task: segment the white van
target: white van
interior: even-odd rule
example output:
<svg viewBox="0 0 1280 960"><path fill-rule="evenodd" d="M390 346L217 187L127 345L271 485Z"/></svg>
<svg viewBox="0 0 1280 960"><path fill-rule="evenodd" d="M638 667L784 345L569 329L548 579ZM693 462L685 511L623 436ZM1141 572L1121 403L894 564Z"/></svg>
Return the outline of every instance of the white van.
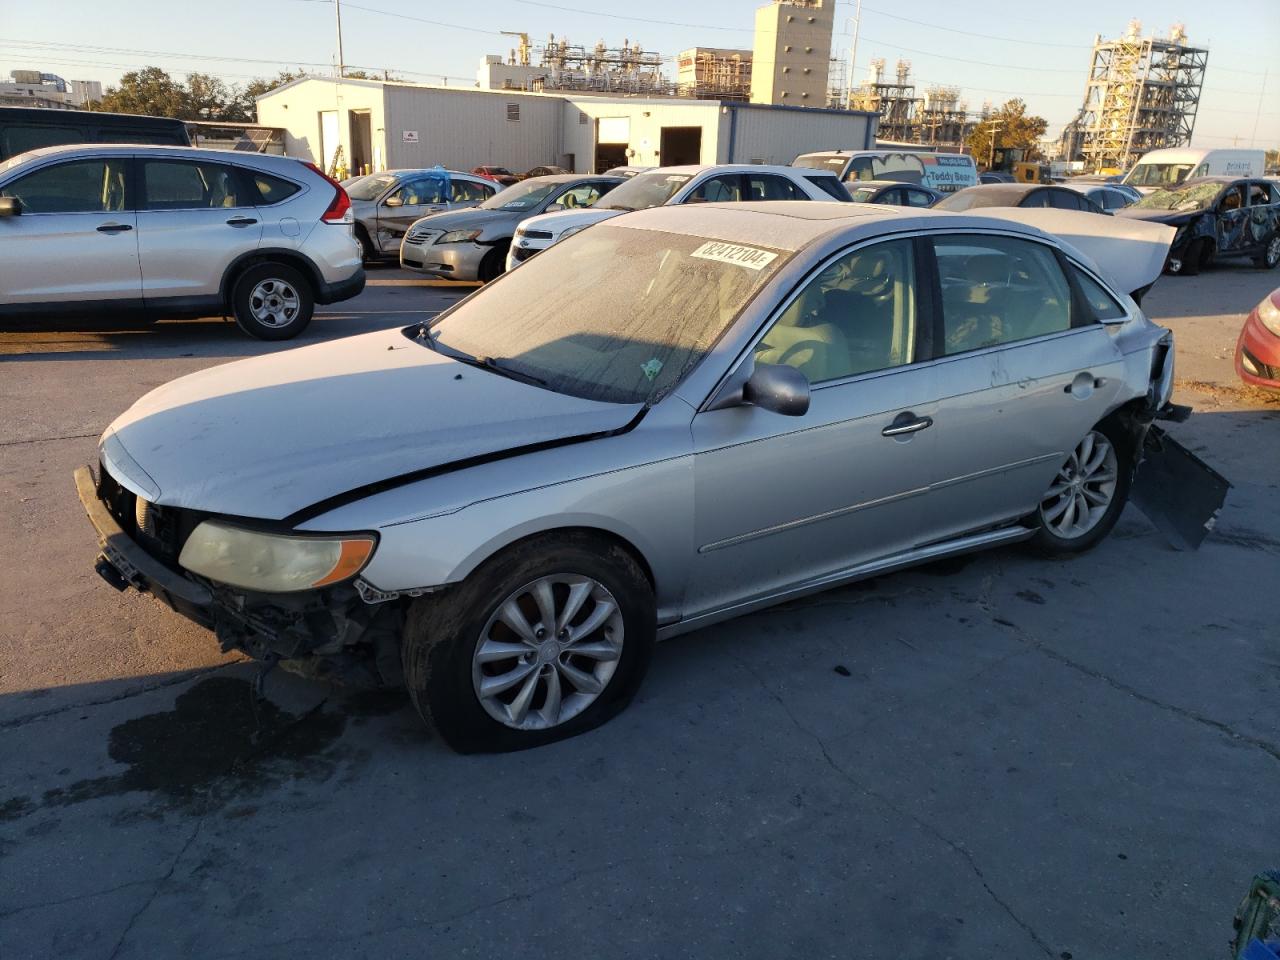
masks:
<svg viewBox="0 0 1280 960"><path fill-rule="evenodd" d="M1222 176L1259 178L1263 176L1265 160L1265 150L1167 148L1151 151L1143 155L1123 179L1123 183L1134 187L1145 194L1174 186L1187 179L1205 176Z"/></svg>
<svg viewBox="0 0 1280 960"><path fill-rule="evenodd" d="M856 151L825 151L800 155L792 162L791 166L830 170L837 173L843 181L893 181L922 184L942 193L950 193L979 183L978 174L972 155L908 149L879 149Z"/></svg>

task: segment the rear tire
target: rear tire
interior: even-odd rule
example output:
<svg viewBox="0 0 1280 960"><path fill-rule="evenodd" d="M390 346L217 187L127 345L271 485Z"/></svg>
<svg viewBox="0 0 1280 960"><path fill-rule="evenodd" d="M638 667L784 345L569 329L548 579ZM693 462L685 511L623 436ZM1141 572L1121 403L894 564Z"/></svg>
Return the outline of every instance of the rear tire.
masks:
<svg viewBox="0 0 1280 960"><path fill-rule="evenodd" d="M604 723L628 704L646 672L656 634L656 609L652 588L636 560L618 544L586 532L566 532L524 540L485 562L455 588L416 600L409 610L402 642L405 682L416 709L453 749L462 753L514 751L569 738ZM581 593L573 607L574 591Z"/></svg>
<svg viewBox="0 0 1280 960"><path fill-rule="evenodd" d="M238 325L249 335L259 339L274 341L289 339L303 331L311 320L315 299L310 282L298 269L282 263L269 262L250 267L237 279L232 292L232 307Z"/></svg>
<svg viewBox="0 0 1280 960"><path fill-rule="evenodd" d="M1134 452L1131 438L1113 421L1105 421L1094 427L1069 455L1032 518L1037 530L1030 543L1044 555L1059 556L1080 553L1091 549L1107 536L1118 520L1127 500L1134 470Z"/></svg>

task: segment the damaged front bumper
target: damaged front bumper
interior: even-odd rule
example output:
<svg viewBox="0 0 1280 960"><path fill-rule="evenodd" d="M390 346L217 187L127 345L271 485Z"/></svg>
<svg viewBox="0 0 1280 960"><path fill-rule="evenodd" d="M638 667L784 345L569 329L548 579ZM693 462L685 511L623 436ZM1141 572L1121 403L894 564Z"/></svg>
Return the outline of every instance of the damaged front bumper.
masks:
<svg viewBox="0 0 1280 960"><path fill-rule="evenodd" d="M309 662L308 673L334 677L362 685L397 685L402 682L399 647L404 608L398 603L369 604L352 583L292 594L261 594L193 578L154 556L129 535L101 497L99 484L87 466L74 470L77 493L97 535L101 552L94 563L95 571L116 590L132 588L148 593L177 613L214 632L224 651L239 650L258 660Z"/></svg>

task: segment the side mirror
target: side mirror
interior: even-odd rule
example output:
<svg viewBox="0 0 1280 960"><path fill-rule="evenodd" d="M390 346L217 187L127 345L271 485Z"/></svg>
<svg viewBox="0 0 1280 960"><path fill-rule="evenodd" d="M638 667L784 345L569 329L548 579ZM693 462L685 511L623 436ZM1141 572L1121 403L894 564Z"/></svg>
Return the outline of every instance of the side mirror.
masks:
<svg viewBox="0 0 1280 960"><path fill-rule="evenodd" d="M545 212L557 212L565 210L567 208L561 203L555 202L550 204L546 207Z"/></svg>
<svg viewBox="0 0 1280 960"><path fill-rule="evenodd" d="M400 207L404 205L404 203L401 197L397 195L389 196L384 202L384 205L388 207Z"/></svg>
<svg viewBox="0 0 1280 960"><path fill-rule="evenodd" d="M808 411L810 403L810 386L806 377L796 368L783 364L756 363L755 368L742 387L742 401L784 416L802 416Z"/></svg>
<svg viewBox="0 0 1280 960"><path fill-rule="evenodd" d="M22 207L21 200L16 197L0 197L0 217L8 217L17 216L22 213Z"/></svg>

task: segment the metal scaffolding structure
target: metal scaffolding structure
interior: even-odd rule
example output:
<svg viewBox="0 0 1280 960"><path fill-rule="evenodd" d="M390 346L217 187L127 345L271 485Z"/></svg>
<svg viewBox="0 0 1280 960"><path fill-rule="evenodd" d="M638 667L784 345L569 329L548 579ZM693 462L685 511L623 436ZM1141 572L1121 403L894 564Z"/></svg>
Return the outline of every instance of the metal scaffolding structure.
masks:
<svg viewBox="0 0 1280 960"><path fill-rule="evenodd" d="M930 85L923 97L917 97L915 84L910 79L911 61L897 60L893 81L885 78L885 59L877 58L872 60L869 78L853 91L850 98L850 108L875 112L880 115L878 134L879 140L947 146L960 146L973 126L968 119L967 103L961 101L959 87Z"/></svg>
<svg viewBox="0 0 1280 960"><path fill-rule="evenodd" d="M1088 170L1124 170L1150 149L1188 145L1193 132L1209 50L1188 46L1183 25L1175 24L1168 38L1141 37L1141 22L1133 19L1121 40L1095 40L1079 127L1081 155Z"/></svg>
<svg viewBox="0 0 1280 960"><path fill-rule="evenodd" d="M621 47L610 48L602 40L590 48L550 35L546 43L538 47L539 59L536 67L531 64L533 47L526 32L502 31L506 35L517 36L520 41L519 47L511 52L506 66L524 68L530 75L526 82L507 80L507 87L535 90L569 90L585 92L632 94L655 96L673 95L675 86L662 75L663 56L625 40Z"/></svg>

